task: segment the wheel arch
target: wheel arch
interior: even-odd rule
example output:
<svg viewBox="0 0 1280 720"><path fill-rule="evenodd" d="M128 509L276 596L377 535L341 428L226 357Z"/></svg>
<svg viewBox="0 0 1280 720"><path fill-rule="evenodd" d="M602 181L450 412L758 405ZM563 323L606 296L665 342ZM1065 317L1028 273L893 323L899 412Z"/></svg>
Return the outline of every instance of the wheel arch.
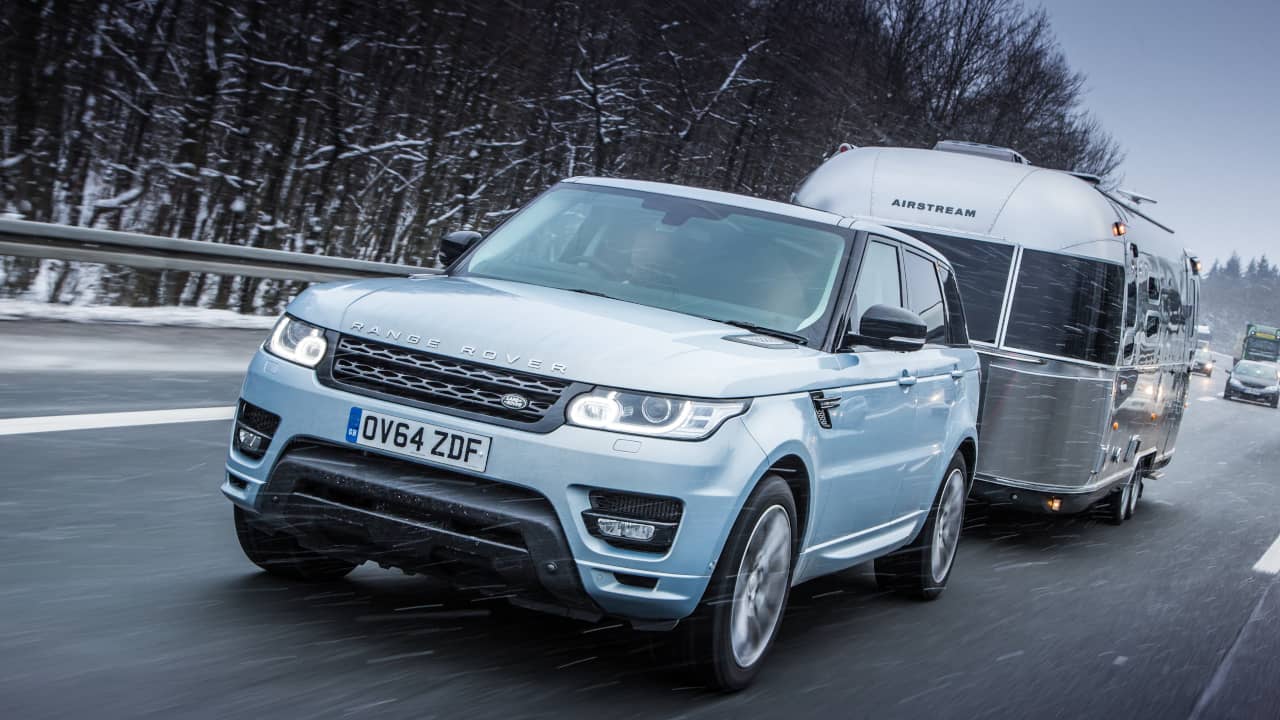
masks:
<svg viewBox="0 0 1280 720"><path fill-rule="evenodd" d="M797 512L797 545L802 546L810 524L812 496L812 482L809 468L803 459L793 453L788 453L772 461L756 479L756 485L770 474L777 474L786 482L792 493Z"/></svg>
<svg viewBox="0 0 1280 720"><path fill-rule="evenodd" d="M967 483L968 488L972 488L976 474L976 465L978 448L975 436L965 436L959 444L956 451L961 455L964 460L966 465Z"/></svg>

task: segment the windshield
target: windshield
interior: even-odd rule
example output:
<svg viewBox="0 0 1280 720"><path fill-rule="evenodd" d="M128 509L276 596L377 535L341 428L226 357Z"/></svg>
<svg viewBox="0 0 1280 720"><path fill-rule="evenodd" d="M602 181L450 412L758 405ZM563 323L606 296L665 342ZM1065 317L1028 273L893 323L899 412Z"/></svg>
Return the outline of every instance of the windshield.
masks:
<svg viewBox="0 0 1280 720"><path fill-rule="evenodd" d="M1256 357L1262 359L1270 359L1275 358L1280 350L1280 342L1274 340L1256 337L1251 337L1246 340L1245 356L1250 357Z"/></svg>
<svg viewBox="0 0 1280 720"><path fill-rule="evenodd" d="M1120 265L1044 251L1024 250L1016 283L1005 339L1008 347L1098 363L1111 364L1117 361L1121 332L1121 319L1124 295L1124 269Z"/></svg>
<svg viewBox="0 0 1280 720"><path fill-rule="evenodd" d="M658 194L585 186L560 186L549 191L495 231L469 257L458 273L585 292L721 321L735 321L802 336L811 345L821 344L850 238L841 228L741 208Z"/></svg>
<svg viewBox="0 0 1280 720"><path fill-rule="evenodd" d="M1274 383L1277 379L1277 368L1275 365L1246 361L1242 361L1236 365L1232 372L1233 376L1238 377L1269 382Z"/></svg>

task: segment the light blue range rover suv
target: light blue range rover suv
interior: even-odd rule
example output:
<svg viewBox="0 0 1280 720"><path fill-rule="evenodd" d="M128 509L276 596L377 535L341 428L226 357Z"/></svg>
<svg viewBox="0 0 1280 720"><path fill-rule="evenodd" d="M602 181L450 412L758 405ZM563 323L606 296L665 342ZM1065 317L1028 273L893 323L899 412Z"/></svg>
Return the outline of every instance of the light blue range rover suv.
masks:
<svg viewBox="0 0 1280 720"><path fill-rule="evenodd" d="M738 689L749 683L774 640L793 585L873 559L881 586L928 600L940 594L951 572L975 460L979 375L951 268L941 255L898 231L796 206L680 186L621 180L577 179L560 182L486 236L455 231L443 243L446 273L313 286L294 300L247 371L221 491L235 504L235 527L246 556L270 573L303 580L335 579L365 561L440 576L520 605L592 620L611 615L642 629L677 629L694 665L715 688Z"/></svg>

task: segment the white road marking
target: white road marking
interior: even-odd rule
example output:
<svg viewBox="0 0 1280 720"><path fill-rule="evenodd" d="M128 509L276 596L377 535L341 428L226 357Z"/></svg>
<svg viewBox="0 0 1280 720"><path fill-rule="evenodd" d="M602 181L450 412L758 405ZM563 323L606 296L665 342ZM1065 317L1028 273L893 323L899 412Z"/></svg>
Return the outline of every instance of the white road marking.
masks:
<svg viewBox="0 0 1280 720"><path fill-rule="evenodd" d="M1277 537L1269 548L1257 562L1253 567L1254 571L1273 575L1280 574L1280 537Z"/></svg>
<svg viewBox="0 0 1280 720"><path fill-rule="evenodd" d="M235 406L211 407L125 412L46 416L0 419L0 436L79 430L141 426L163 424L231 420L234 416Z"/></svg>
<svg viewBox="0 0 1280 720"><path fill-rule="evenodd" d="M1203 396L1197 399L1202 402L1210 402L1218 399L1217 396Z"/></svg>

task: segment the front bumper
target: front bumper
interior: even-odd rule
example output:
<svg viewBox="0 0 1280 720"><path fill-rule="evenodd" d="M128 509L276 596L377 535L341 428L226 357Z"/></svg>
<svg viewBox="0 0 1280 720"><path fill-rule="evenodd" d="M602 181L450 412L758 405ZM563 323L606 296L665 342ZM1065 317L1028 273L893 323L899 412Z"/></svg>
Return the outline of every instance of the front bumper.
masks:
<svg viewBox="0 0 1280 720"><path fill-rule="evenodd" d="M1244 389L1228 385L1225 390L1230 399L1235 399L1267 404L1275 403L1280 396L1280 393L1272 392L1263 392L1259 390Z"/></svg>
<svg viewBox="0 0 1280 720"><path fill-rule="evenodd" d="M255 460L232 449L227 460L228 479L221 489L230 500L282 530L350 556L428 572L441 560L433 548L460 549L484 559L512 587L535 585L556 605L583 614L601 613L635 620L654 621L681 619L694 610L752 481L762 470L766 456L739 418L730 419L712 438L698 442L652 439L564 426L544 434L512 429L386 402L320 385L314 372L259 352L252 361L242 389L243 399L282 417L264 457ZM492 437L488 465L483 475L431 466L357 447L346 442L346 421L353 406ZM619 548L589 534L582 519L592 489L670 496L685 503L672 548L662 553ZM470 516L478 528L517 526L526 546L498 539L496 545L468 530L458 539L411 510L449 508L448 517ZM296 492L300 478L313 488L319 476L326 492ZM510 505L523 505L522 514L512 515ZM456 482L441 491L444 475ZM513 493L526 500L512 503Z"/></svg>

